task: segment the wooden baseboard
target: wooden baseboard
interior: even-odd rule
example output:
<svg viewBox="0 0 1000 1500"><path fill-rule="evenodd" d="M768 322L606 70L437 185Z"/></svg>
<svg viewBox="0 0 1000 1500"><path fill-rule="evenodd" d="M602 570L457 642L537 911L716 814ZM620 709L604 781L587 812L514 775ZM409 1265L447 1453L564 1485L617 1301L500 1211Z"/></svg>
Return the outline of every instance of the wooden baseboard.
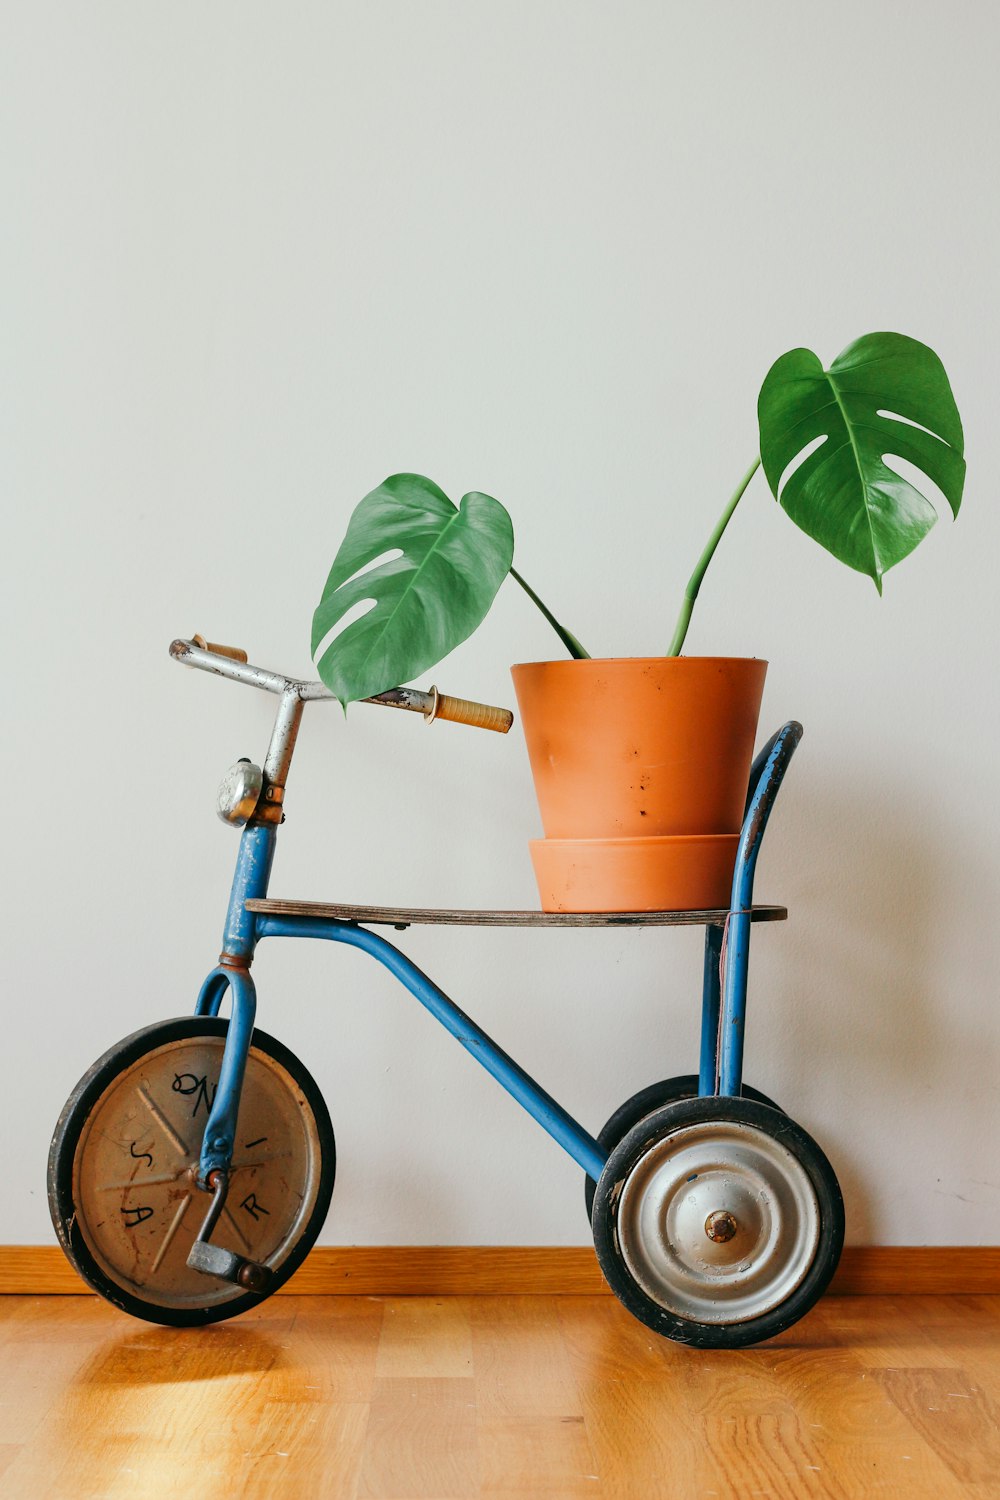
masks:
<svg viewBox="0 0 1000 1500"><path fill-rule="evenodd" d="M608 1292L590 1247L318 1247L281 1291L303 1295L588 1295ZM1000 1293L1000 1247L909 1247L846 1247L831 1290L842 1295L890 1295L957 1293ZM57 1246L0 1246L0 1294L79 1294L88 1291Z"/></svg>

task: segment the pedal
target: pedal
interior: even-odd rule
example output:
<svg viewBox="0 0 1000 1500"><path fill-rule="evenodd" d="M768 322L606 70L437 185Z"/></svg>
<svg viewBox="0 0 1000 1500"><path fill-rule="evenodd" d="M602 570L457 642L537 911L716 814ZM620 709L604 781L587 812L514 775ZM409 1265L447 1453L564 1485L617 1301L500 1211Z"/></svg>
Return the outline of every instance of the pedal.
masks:
<svg viewBox="0 0 1000 1500"><path fill-rule="evenodd" d="M266 1295L270 1288L272 1273L269 1268L209 1242L209 1238L217 1225L227 1198L229 1184L227 1172L217 1169L210 1174L207 1185L212 1194L212 1200L198 1236L192 1245L186 1261L188 1268L227 1281L257 1294Z"/></svg>
<svg viewBox="0 0 1000 1500"><path fill-rule="evenodd" d="M199 1272L230 1282L254 1293L266 1294L273 1273L267 1267L237 1255L233 1252L199 1239L192 1244L187 1260L188 1267Z"/></svg>

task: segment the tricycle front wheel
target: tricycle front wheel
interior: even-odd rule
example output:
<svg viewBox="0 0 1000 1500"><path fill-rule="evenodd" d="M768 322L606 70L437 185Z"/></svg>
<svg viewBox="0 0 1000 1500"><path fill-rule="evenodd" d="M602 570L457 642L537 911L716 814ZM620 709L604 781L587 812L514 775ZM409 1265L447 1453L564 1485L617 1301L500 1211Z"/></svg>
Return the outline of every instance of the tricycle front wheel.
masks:
<svg viewBox="0 0 1000 1500"><path fill-rule="evenodd" d="M63 1110L50 1147L48 1181L50 1213L63 1250L86 1282L115 1306L147 1321L177 1326L201 1325L233 1317L262 1300L259 1295L186 1266L187 1255L205 1217L211 1198L196 1185L202 1136L217 1086L228 1022L219 1018L181 1017L144 1028L111 1048L80 1081ZM297 1057L269 1035L255 1029L247 1062L227 1204L212 1240L270 1269L269 1294L299 1267L322 1227L330 1202L335 1174L335 1143L329 1115L316 1083Z"/></svg>

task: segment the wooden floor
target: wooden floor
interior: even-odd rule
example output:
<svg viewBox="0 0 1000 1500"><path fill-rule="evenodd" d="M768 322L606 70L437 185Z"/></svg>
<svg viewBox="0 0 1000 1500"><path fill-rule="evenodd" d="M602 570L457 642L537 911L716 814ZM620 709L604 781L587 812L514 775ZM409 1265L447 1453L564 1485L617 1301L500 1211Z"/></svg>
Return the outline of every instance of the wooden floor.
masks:
<svg viewBox="0 0 1000 1500"><path fill-rule="evenodd" d="M6 1500L177 1500L280 1497L298 1500L417 1500L611 1497L727 1500L904 1497L1000 1497L1000 1297L828 1298L797 1327L766 1346L738 1353L698 1352L657 1340L608 1297L353 1298L288 1296L265 1303L255 1314L202 1331L174 1331L134 1322L90 1297L0 1298L0 1495Z"/></svg>

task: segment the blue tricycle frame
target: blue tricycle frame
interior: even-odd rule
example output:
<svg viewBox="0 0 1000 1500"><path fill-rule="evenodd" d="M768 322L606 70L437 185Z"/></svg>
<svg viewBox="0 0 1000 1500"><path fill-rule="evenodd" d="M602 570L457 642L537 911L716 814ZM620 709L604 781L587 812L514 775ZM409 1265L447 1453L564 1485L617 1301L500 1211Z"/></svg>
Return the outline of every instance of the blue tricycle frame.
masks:
<svg viewBox="0 0 1000 1500"><path fill-rule="evenodd" d="M199 995L194 1014L216 1016L228 990L231 1016L217 1092L206 1128L200 1163L203 1182L215 1171L228 1169L233 1149L242 1080L256 1015L256 991L249 969L257 943L266 938L320 939L346 944L377 959L550 1135L595 1182L600 1176L609 1155L599 1142L406 955L385 938L363 926L364 908L354 920L270 912L267 897L278 826L250 824L242 830L219 965L207 976ZM772 736L754 760L737 854L729 910L708 915L705 935L699 1077L699 1096L738 1096L741 1092L754 876L765 829L789 761L802 736L802 725L790 720ZM627 925L642 925L644 914L630 914ZM605 918L606 925L625 925L625 918ZM782 908L764 908L768 916L785 915ZM408 925L402 911L393 926Z"/></svg>

